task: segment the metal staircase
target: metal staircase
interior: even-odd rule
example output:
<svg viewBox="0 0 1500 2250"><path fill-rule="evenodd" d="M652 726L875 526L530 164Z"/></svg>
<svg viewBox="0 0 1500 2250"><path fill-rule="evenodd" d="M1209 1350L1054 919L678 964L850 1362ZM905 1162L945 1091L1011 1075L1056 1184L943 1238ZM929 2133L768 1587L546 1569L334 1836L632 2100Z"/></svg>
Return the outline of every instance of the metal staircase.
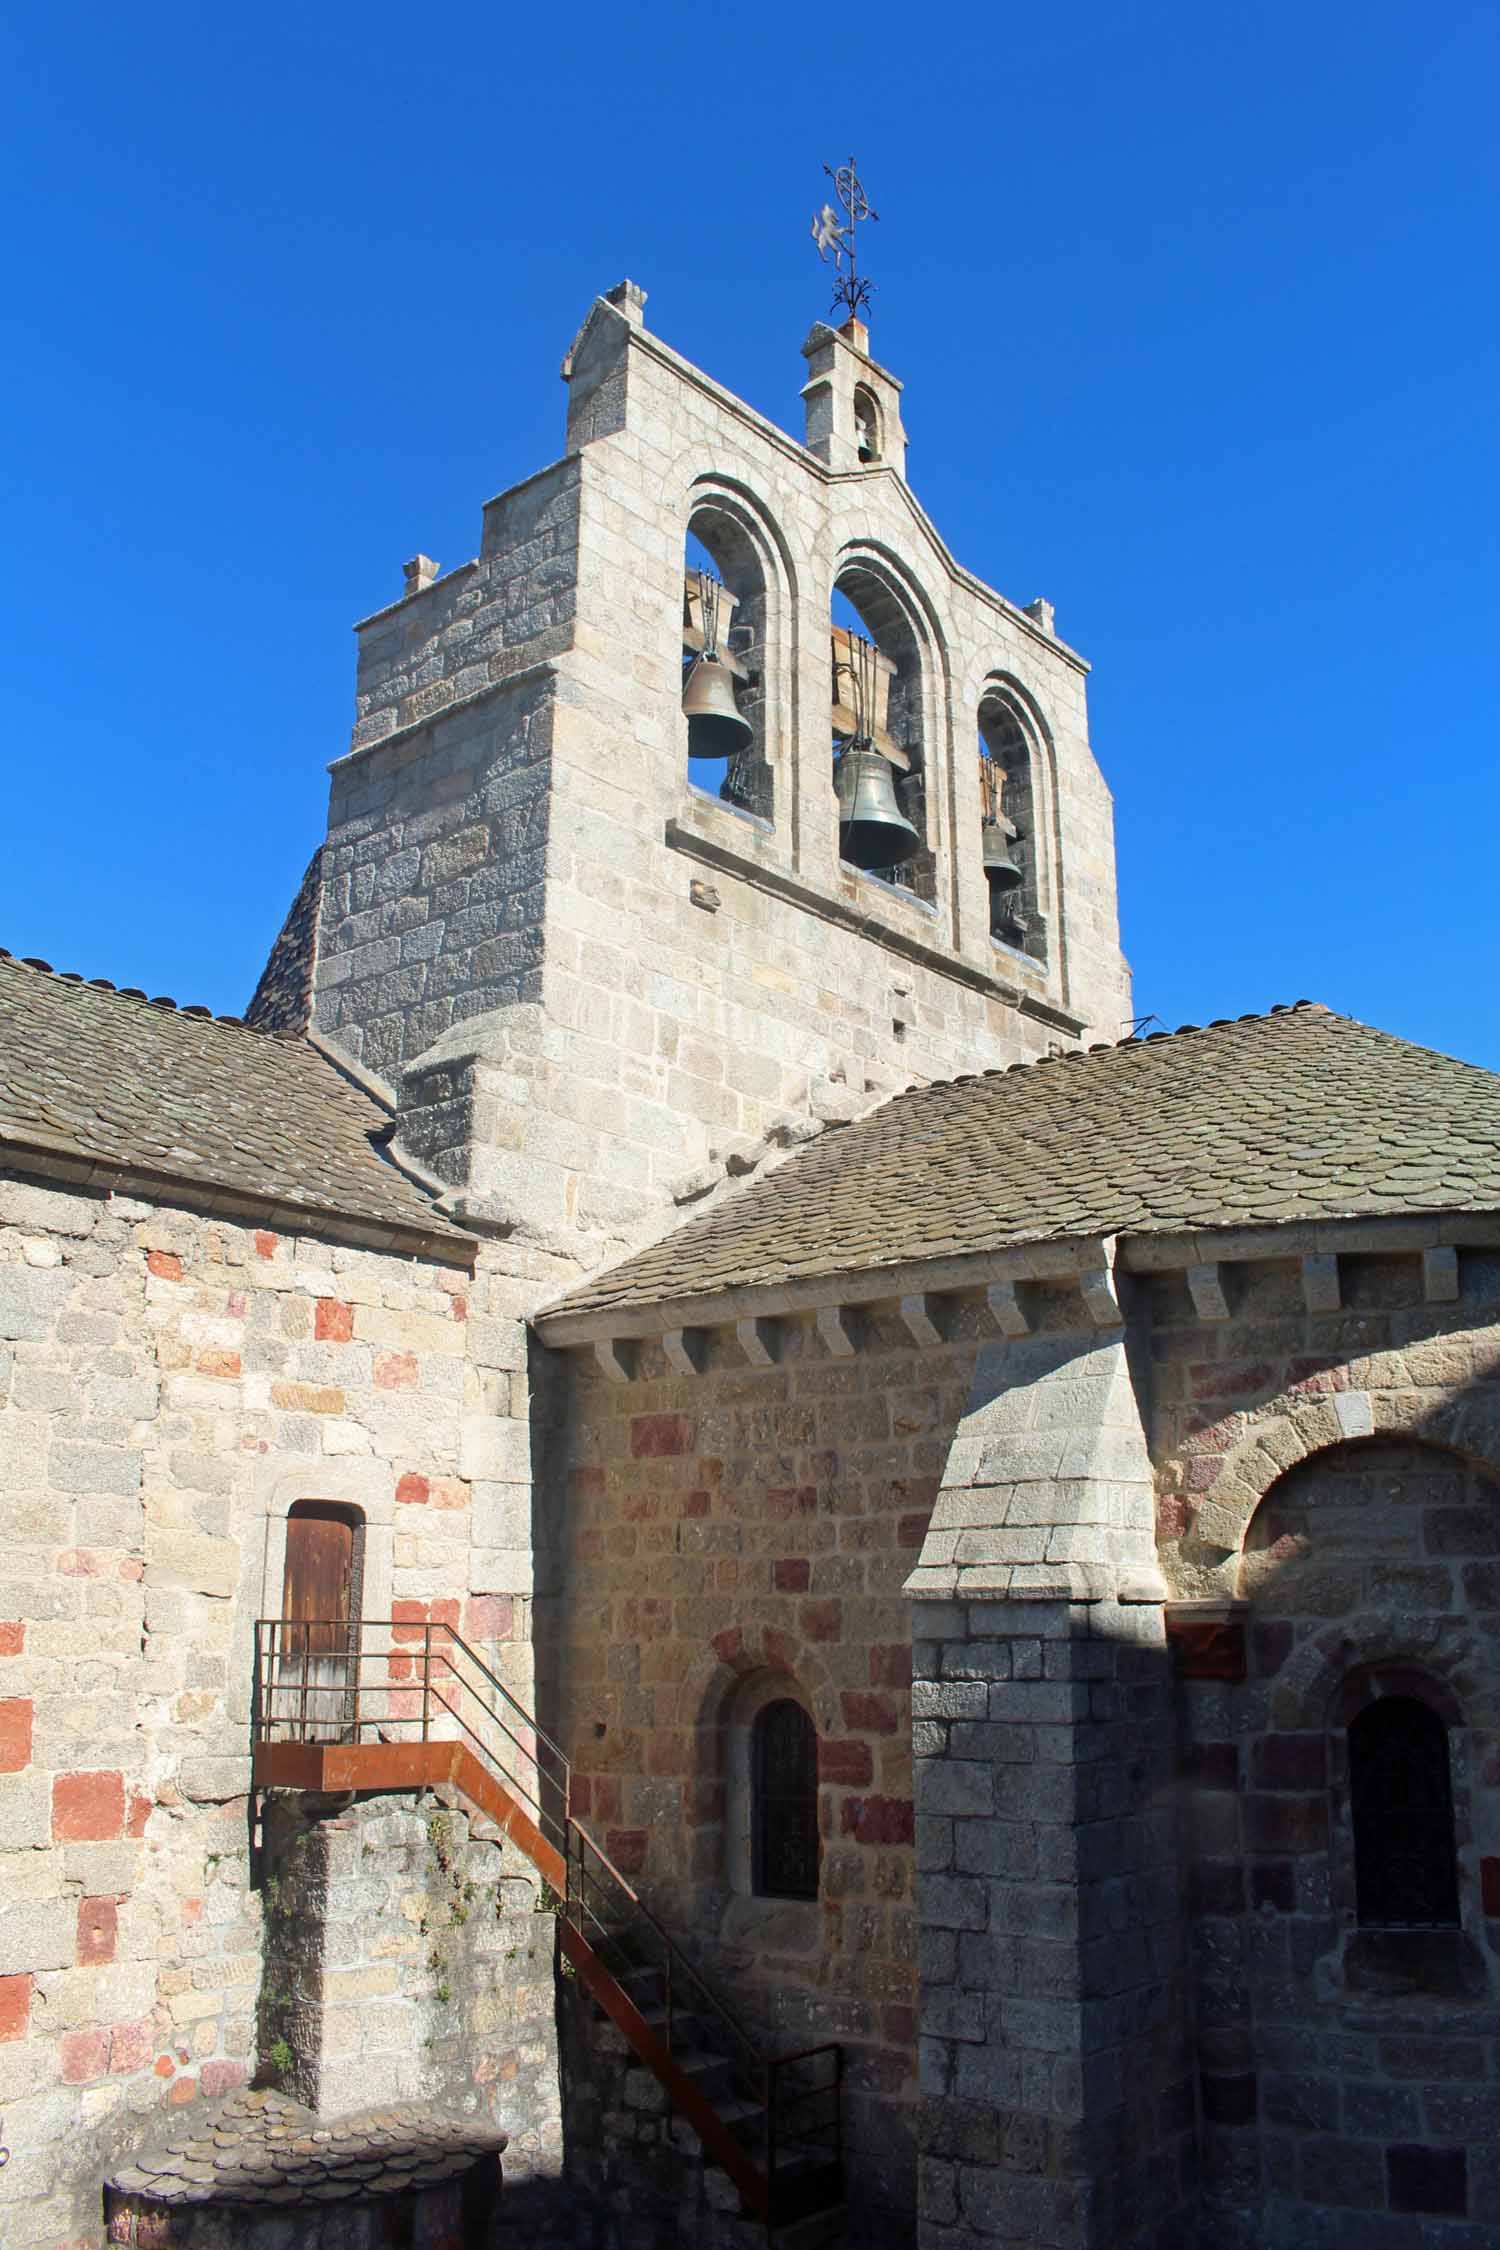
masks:
<svg viewBox="0 0 1500 2250"><path fill-rule="evenodd" d="M660 2085L738 2192L745 2210L774 2236L797 2235L837 2209L843 2193L842 2048L830 2042L793 2053L767 2054L710 1987L594 1837L572 1816L570 1761L470 1646L445 1622L363 1621L357 1628L263 1619L256 1625L253 1773L255 1787L328 1793L449 1787L521 1850L558 1897L560 1949L586 1993ZM346 1639L348 1653L328 1654L336 1635Z"/></svg>

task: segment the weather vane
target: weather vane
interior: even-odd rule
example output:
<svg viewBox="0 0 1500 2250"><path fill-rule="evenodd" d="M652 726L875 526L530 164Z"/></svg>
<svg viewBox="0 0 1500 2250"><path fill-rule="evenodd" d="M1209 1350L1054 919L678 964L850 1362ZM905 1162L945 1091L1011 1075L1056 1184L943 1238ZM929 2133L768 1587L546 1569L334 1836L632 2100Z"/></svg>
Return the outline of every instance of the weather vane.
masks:
<svg viewBox="0 0 1500 2250"><path fill-rule="evenodd" d="M832 310L837 312L842 306L853 319L868 314L872 283L857 274L855 239L856 225L863 220L878 221L855 170L854 157L836 169L824 165L846 217L841 221L832 205L826 202L812 220L811 235L820 257L826 265L831 250L837 273Z"/></svg>

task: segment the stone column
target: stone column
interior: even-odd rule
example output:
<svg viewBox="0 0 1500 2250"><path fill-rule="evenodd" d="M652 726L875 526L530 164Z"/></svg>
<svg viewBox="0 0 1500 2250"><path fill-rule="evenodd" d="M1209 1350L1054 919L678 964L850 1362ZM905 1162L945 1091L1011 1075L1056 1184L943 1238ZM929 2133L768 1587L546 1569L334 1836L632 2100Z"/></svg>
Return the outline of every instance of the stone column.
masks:
<svg viewBox="0 0 1500 2250"><path fill-rule="evenodd" d="M1022 2243L1060 2250L1142 2250L1165 2242L1187 2203L1194 2126L1173 1795L1175 1761L1161 1582L1153 1553L1151 1468L1123 1324L1082 1334L1014 1337L982 1352L920 1563L912 1578L923 2109L919 2242L924 2250L967 2250Z"/></svg>

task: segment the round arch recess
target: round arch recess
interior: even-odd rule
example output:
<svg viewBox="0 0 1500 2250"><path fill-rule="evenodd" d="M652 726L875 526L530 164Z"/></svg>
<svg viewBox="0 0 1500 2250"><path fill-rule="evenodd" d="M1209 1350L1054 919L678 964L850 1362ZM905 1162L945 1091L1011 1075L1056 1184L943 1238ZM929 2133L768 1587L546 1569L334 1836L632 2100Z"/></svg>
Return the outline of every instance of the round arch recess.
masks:
<svg viewBox="0 0 1500 2250"><path fill-rule="evenodd" d="M1461 1393L1414 1419L1406 1392L1345 1392L1287 1403L1279 1415L1262 1417L1240 1445L1224 1457L1222 1472L1182 1540L1181 1562L1192 1577L1207 1581L1218 1595L1235 1598L1242 1555L1253 1519L1277 1483L1319 1455L1345 1445L1404 1440L1455 1456L1500 1483L1500 1402ZM1353 1436L1334 1404L1335 1397L1362 1408L1368 1425ZM1174 1594L1184 1572L1166 1569Z"/></svg>

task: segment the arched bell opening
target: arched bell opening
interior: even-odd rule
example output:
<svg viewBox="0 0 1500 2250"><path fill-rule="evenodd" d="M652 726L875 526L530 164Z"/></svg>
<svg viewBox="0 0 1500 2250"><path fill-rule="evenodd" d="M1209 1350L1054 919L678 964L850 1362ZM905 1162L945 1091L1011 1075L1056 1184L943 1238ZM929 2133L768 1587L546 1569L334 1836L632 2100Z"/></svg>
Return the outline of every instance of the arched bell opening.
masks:
<svg viewBox="0 0 1500 2250"><path fill-rule="evenodd" d="M692 786L769 821L774 817L774 787L766 740L766 691L767 585L760 559L747 531L726 506L707 500L694 509L686 535L683 604L683 708L687 729L688 774Z"/></svg>
<svg viewBox="0 0 1500 2250"><path fill-rule="evenodd" d="M1046 930L1038 894L1038 799L1030 744L1015 709L998 692L990 692L981 700L978 723L978 810L982 860L989 896L991 936L1039 960L1046 956Z"/></svg>
<svg viewBox="0 0 1500 2250"><path fill-rule="evenodd" d="M832 743L839 826L839 856L843 862L933 903L936 895L936 859L928 840L922 673L919 642L907 611L883 578L867 567L853 563L838 575L831 605Z"/></svg>
<svg viewBox="0 0 1500 2250"><path fill-rule="evenodd" d="M854 396L854 413L858 459L862 465L875 465L883 459L882 424L879 404L873 392L866 385L856 385Z"/></svg>

